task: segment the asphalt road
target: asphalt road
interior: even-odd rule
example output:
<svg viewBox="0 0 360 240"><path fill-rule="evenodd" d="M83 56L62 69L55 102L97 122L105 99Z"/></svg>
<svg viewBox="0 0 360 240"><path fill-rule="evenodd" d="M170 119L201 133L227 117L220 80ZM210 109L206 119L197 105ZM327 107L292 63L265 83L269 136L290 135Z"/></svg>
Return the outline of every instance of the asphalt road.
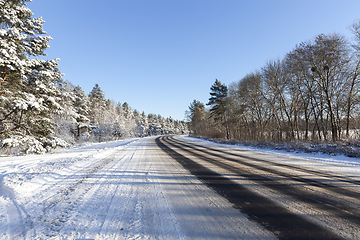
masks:
<svg viewBox="0 0 360 240"><path fill-rule="evenodd" d="M360 182L356 179L342 175L334 175L328 172L308 167L294 163L290 164L279 157L265 154L253 153L242 150L218 147L214 148L184 141L178 138L168 137L160 137L155 140L158 146L202 182L232 203L235 208L248 215L251 220L259 224L276 235L280 239L360 239Z"/></svg>

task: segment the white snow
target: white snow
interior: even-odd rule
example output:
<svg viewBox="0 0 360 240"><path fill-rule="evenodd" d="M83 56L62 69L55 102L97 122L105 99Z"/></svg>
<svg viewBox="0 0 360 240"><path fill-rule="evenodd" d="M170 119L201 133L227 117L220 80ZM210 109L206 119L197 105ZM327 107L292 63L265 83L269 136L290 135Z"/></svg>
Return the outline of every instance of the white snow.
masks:
<svg viewBox="0 0 360 240"><path fill-rule="evenodd" d="M273 235L255 223L248 220L247 216L232 208L231 204L203 184L155 146L154 138L150 137L103 143L87 144L77 148L70 148L57 153L11 157L0 157L0 239L168 239L274 239ZM302 154L274 151L241 146L234 147L252 151L275 154L280 157L286 157L286 161L321 169L359 176L360 170L360 160L341 156L334 157L318 154ZM182 136L182 139L205 145L220 145L204 140Z"/></svg>

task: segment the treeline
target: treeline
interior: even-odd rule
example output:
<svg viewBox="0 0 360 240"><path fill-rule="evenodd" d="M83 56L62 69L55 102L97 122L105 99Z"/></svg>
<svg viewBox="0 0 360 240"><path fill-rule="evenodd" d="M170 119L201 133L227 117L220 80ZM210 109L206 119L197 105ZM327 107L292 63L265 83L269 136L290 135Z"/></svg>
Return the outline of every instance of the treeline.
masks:
<svg viewBox="0 0 360 240"><path fill-rule="evenodd" d="M141 137L165 134L181 134L188 133L187 123L183 121L175 120L170 117L165 118L160 115L140 113L136 110L132 110L128 103L121 104L105 98L105 95L98 84L95 85L90 93L86 95L79 85L75 87L67 82L63 88L65 98L61 102L62 110L52 114L52 118L55 124L55 135L67 140L68 142L81 141L109 141L134 137Z"/></svg>
<svg viewBox="0 0 360 240"><path fill-rule="evenodd" d="M34 18L30 9L25 4L31 0L13 1L0 1L0 155L38 153L42 153L60 146L65 147L77 142L92 141L108 141L131 137L140 137L159 134L184 133L188 132L186 123L169 118L164 118L159 115L140 113L133 109L126 103L116 103L105 98L104 92L100 89L99 85L95 85L91 92L87 94L78 86L74 86L62 79L62 75L58 67L58 59L50 60L42 60L51 39L43 29L44 21L40 18Z"/></svg>
<svg viewBox="0 0 360 240"><path fill-rule="evenodd" d="M211 88L211 97L208 104L212 109L206 110L205 105L198 101L194 100L189 107L188 115L191 123L191 130L196 135L255 141L335 141L353 139L358 137L357 131L359 127L360 79L360 21L351 26L355 42L349 42L344 36L337 34L322 34L309 41L299 44L282 59L269 61L260 70L249 73L239 81L226 86L217 80Z"/></svg>

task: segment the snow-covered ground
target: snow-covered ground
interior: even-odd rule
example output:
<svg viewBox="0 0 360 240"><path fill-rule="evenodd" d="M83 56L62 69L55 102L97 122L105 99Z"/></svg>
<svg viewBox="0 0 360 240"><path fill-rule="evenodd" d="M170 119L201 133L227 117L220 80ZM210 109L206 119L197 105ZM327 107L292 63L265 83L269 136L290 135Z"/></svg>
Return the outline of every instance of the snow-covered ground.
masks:
<svg viewBox="0 0 360 240"><path fill-rule="evenodd" d="M89 144L82 147L67 149L57 153L50 154L0 158L0 239L167 239L273 239L273 235L232 207L226 200L204 185L195 177L170 158L155 145L154 138L143 138L105 143ZM320 154L301 154L231 145L230 152L232 147L275 155L290 163L342 174L356 178L360 175L360 159L338 156L334 157ZM181 136L185 140L204 145L213 146L218 144L199 139Z"/></svg>
<svg viewBox="0 0 360 240"><path fill-rule="evenodd" d="M0 157L0 239L16 239L20 237L31 236L50 236L41 230L41 234L37 229L44 227L50 232L52 230L44 226L55 220L46 209L51 209L51 204L55 204L65 199L68 191L71 191L72 186L86 177L87 171L99 168L105 159L110 158L118 151L139 139L132 139L123 141L105 143L89 144L79 148L67 149L59 153L39 155L33 155L13 157ZM61 217L56 221L61 221ZM40 222L42 226L37 226Z"/></svg>
<svg viewBox="0 0 360 240"><path fill-rule="evenodd" d="M1 180L0 195L0 239L237 239L241 238L264 239L274 239L273 235L255 223L250 221L229 203L203 184L157 147L153 138L142 138L108 143L90 144L84 147L71 149L55 154L34 155L17 157L0 157Z"/></svg>

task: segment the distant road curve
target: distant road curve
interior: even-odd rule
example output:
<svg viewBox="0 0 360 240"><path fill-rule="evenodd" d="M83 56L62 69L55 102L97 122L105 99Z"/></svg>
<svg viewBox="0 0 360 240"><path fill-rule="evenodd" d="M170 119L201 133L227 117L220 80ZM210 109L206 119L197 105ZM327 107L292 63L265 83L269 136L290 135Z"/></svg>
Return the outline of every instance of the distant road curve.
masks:
<svg viewBox="0 0 360 240"><path fill-rule="evenodd" d="M281 157L264 154L253 154L249 151L219 147L214 148L197 143L191 143L176 137L159 137L155 141L158 146L202 182L232 203L235 208L248 215L251 220L258 223L281 239L360 239L360 181L347 176L334 175L328 172L301 165L297 165L295 161L285 164Z"/></svg>

